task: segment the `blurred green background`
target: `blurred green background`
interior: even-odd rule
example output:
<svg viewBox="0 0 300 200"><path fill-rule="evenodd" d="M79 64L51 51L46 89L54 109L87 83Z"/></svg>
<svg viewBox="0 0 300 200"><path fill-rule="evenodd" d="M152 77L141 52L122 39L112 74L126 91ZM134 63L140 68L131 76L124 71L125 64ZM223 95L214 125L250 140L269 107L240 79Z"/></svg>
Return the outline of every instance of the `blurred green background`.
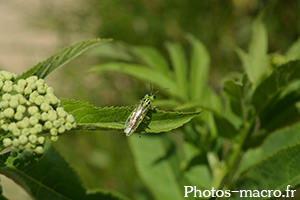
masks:
<svg viewBox="0 0 300 200"><path fill-rule="evenodd" d="M217 92L221 89L221 81L225 74L235 71L243 71L240 61L233 50L236 45L247 50L251 34L251 28L253 20L261 11L265 12L264 21L267 27L270 53L283 52L300 36L300 1L290 0L283 1L275 0L233 0L229 1L213 0L209 1L193 0L184 1L180 0L91 0L87 1L81 0L74 1L64 0L42 1L34 0L22 1L13 0L9 1L0 1L0 68L20 74L51 55L62 47L84 39L96 37L105 38L113 38L115 42L122 42L132 45L148 45L156 48L166 55L165 41L178 41L185 47L188 58L189 52L186 35L190 34L199 39L206 45L211 56L211 68L209 82ZM62 137L55 144L56 149L62 154L82 179L84 186L91 190L95 190L101 188L107 191L116 191L135 199L152 199L151 195L138 177L126 139L121 132L69 132ZM48 84L53 86L57 96L87 101L96 106L112 106L131 105L141 99L145 93L149 92L149 83L144 83L119 74L106 74L96 75L88 74L89 67L104 61L94 57L87 53L69 64L52 75L46 80Z"/></svg>

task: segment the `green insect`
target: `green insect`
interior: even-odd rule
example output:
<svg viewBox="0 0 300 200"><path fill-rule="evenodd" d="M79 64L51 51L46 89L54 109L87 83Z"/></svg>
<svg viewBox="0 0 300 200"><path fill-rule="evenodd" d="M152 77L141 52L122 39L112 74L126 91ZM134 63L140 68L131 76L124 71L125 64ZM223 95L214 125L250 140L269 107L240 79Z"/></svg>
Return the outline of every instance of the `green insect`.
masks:
<svg viewBox="0 0 300 200"><path fill-rule="evenodd" d="M142 100L141 100L137 106L130 115L126 121L124 127L124 131L127 137L133 134L145 117L147 113L151 106L151 104L155 99L155 94L163 90L167 89L169 88L165 88L157 91L153 94L152 93L152 87L150 83L150 86L151 94L146 94Z"/></svg>

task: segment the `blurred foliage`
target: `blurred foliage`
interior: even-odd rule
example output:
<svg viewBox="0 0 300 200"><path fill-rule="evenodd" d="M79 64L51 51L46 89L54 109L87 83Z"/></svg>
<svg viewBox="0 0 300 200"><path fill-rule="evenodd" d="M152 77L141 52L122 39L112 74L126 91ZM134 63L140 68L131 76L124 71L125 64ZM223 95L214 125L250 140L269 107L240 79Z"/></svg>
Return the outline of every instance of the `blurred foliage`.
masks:
<svg viewBox="0 0 300 200"><path fill-rule="evenodd" d="M266 9L266 13L265 20L269 36L269 51L272 52L280 50L284 50L298 38L300 26L299 1L247 0L217 1L219 0L206 1L192 0L187 1L175 0L114 0L112 1L94 0L87 1L77 1L76 3L63 5L52 2L44 3L40 5L39 13L35 13L31 16L39 18L30 20L36 25L51 28L58 32L65 44L71 43L72 35L80 37L85 35L105 38L112 38L118 41L123 41L133 45L149 45L163 50L165 41L170 40L179 41L185 45L185 35L188 33L193 35L204 43L213 58L212 65L213 70L217 70L221 73L235 69L242 70L239 66L237 57L232 52L232 47L235 45L245 48L248 46L252 21L261 10Z"/></svg>
<svg viewBox="0 0 300 200"><path fill-rule="evenodd" d="M171 60L168 50L165 45L167 41L176 41L177 45L181 46L189 64L191 55L190 41L186 39L186 35L190 34L201 41L206 48L211 58L207 81L217 94L222 93L223 83L219 80L235 75L234 79L241 78L240 73L234 73L244 71L242 66L249 64L244 53L262 49L254 49L248 48L251 37L252 24L259 13L264 9L265 15L261 18L264 22L267 35L264 53L273 52L274 56L269 55L272 72L276 63L285 63L286 50L297 40L300 34L300 2L291 0L284 1L272 0L263 1L259 0L206 1L194 0L185 1L179 0L116 0L108 1L100 0L80 1L65 4L58 4L51 1L40 3L38 13L30 13L31 17L30 21L31 25L53 30L59 37L63 44L68 44L72 41L88 37L112 38L132 45L147 45L156 49L166 58L169 64ZM64 135L60 141L54 144L83 180L84 185L92 190L100 187L107 190L120 192L133 199L154 199L153 195L140 179L129 145L122 134L111 134L103 132L94 132L83 135L79 133L72 133ZM131 105L138 101L148 90L148 82L142 84L138 81L119 74L94 76L90 75L86 78L81 77L86 71L87 61L79 61L75 63L71 63L73 68L66 68L62 70L63 74L55 80L60 82L55 90L62 95L85 100L99 106L114 105ZM228 130L232 130L240 125L240 119L236 121L237 117L232 112L225 109L222 114L228 118L233 117L230 123L220 116L202 113L202 119L209 118L208 122L195 127L189 126L184 127L185 131L192 133L199 132L204 133L211 132L208 136L210 148L219 154L209 156L213 159L227 151L225 142L223 153L219 145L223 142L222 138L215 140L218 134L222 135L221 129L215 128L213 123L214 119ZM241 103L237 97L244 95L239 83L227 81L224 85L224 90L232 100L232 111L242 119L246 119L252 115L251 110L245 115L242 110L243 105L237 107L233 102ZM255 152L249 152L238 170L241 172L258 160L257 151L263 156L260 149ZM186 158L187 169L192 169L196 156L201 157L192 145L185 144L184 146L190 154ZM251 140L253 144L267 136L262 132L258 137ZM275 114L274 109L273 112L266 112L266 116L260 115L265 119ZM175 141L182 142L182 138L170 137ZM206 168L196 169L199 173L205 172ZM74 86L72 87L64 84L66 80ZM137 145L136 149L146 147L142 144ZM266 130L272 131L269 127L265 122ZM187 179L193 180L192 172ZM283 101L281 105L288 105L287 101ZM213 103L208 98L203 101ZM263 148L271 148L267 143ZM136 150L134 156L140 156ZM291 54L287 60L293 59ZM243 78L246 86L247 79ZM209 181L211 176L204 179ZM100 62L105 61L102 56ZM268 76L261 72L263 77ZM191 140L196 135L191 135ZM91 61L95 62L94 56ZM228 132L224 131L225 137ZM288 50L292 52L292 47ZM281 143L278 148L282 147Z"/></svg>

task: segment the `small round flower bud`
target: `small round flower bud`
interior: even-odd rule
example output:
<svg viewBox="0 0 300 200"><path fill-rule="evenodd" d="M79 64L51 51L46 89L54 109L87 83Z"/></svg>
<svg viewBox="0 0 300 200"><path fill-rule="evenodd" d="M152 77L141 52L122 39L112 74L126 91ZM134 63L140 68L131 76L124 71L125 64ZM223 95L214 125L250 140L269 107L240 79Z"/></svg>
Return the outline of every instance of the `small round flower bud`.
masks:
<svg viewBox="0 0 300 200"><path fill-rule="evenodd" d="M20 86L25 87L27 83L26 80L22 79L18 80L17 84Z"/></svg>
<svg viewBox="0 0 300 200"><path fill-rule="evenodd" d="M49 98L45 98L44 100L44 104L45 103L49 105L51 104L51 102ZM51 107L50 107L51 109L53 108Z"/></svg>
<svg viewBox="0 0 300 200"><path fill-rule="evenodd" d="M27 101L26 98L24 98L23 96L19 98L19 104L23 105L26 104Z"/></svg>
<svg viewBox="0 0 300 200"><path fill-rule="evenodd" d="M18 75L13 73L12 72L13 77L12 80L15 81L18 77Z"/></svg>
<svg viewBox="0 0 300 200"><path fill-rule="evenodd" d="M32 116L29 118L29 122L32 126L36 125L39 121L36 117Z"/></svg>
<svg viewBox="0 0 300 200"><path fill-rule="evenodd" d="M50 98L51 105L52 104L53 105L57 105L59 102L57 97L53 96Z"/></svg>
<svg viewBox="0 0 300 200"><path fill-rule="evenodd" d="M40 94L42 94L46 93L45 87L43 86L38 86L37 88L37 92Z"/></svg>
<svg viewBox="0 0 300 200"><path fill-rule="evenodd" d="M16 122L18 128L22 128L21 124L21 120L20 120Z"/></svg>
<svg viewBox="0 0 300 200"><path fill-rule="evenodd" d="M51 140L54 142L56 142L58 140L58 136L51 136Z"/></svg>
<svg viewBox="0 0 300 200"><path fill-rule="evenodd" d="M64 132L65 132L65 127L64 126L60 126L58 129L58 133L61 134Z"/></svg>
<svg viewBox="0 0 300 200"><path fill-rule="evenodd" d="M21 122L21 124L20 124L22 128L28 128L29 126L29 121L28 117L24 117Z"/></svg>
<svg viewBox="0 0 300 200"><path fill-rule="evenodd" d="M25 148L23 152L23 155L27 158L31 157L33 154L33 150L32 152L31 148Z"/></svg>
<svg viewBox="0 0 300 200"><path fill-rule="evenodd" d="M44 125L46 129L50 129L49 130L53 127L53 125L51 121L46 121Z"/></svg>
<svg viewBox="0 0 300 200"><path fill-rule="evenodd" d="M18 135L19 137L21 133L20 129L17 128L12 131L13 135L17 137Z"/></svg>
<svg viewBox="0 0 300 200"><path fill-rule="evenodd" d="M20 97L18 94L14 94L16 95L11 95L11 99L9 100L14 100L18 101ZM22 96L22 95L21 94L21 96Z"/></svg>
<svg viewBox="0 0 300 200"><path fill-rule="evenodd" d="M35 90L37 87L35 83L31 84L28 84L27 87L29 87L33 90Z"/></svg>
<svg viewBox="0 0 300 200"><path fill-rule="evenodd" d="M58 116L61 118L65 118L67 116L67 112L63 110L58 110L60 111L57 111Z"/></svg>
<svg viewBox="0 0 300 200"><path fill-rule="evenodd" d="M45 137L41 136L39 138L38 136L37 142L40 144L44 144L45 140Z"/></svg>
<svg viewBox="0 0 300 200"><path fill-rule="evenodd" d="M30 106L28 109L28 113L33 116L35 113L38 113L39 109L37 106Z"/></svg>
<svg viewBox="0 0 300 200"><path fill-rule="evenodd" d="M29 128L29 130L30 134L34 135L38 134L38 130L36 128L32 127L33 128Z"/></svg>
<svg viewBox="0 0 300 200"><path fill-rule="evenodd" d="M13 79L13 73L6 71L1 71L4 73L2 74L5 80L9 80Z"/></svg>
<svg viewBox="0 0 300 200"><path fill-rule="evenodd" d="M62 125L65 124L66 121L65 118L62 117L58 119L61 123Z"/></svg>
<svg viewBox="0 0 300 200"><path fill-rule="evenodd" d="M21 120L23 118L23 114L19 112L15 112L17 113L14 115L14 117L16 120Z"/></svg>
<svg viewBox="0 0 300 200"><path fill-rule="evenodd" d="M9 102L9 106L13 108L17 108L17 107L19 104L17 100L15 100L11 99Z"/></svg>
<svg viewBox="0 0 300 200"><path fill-rule="evenodd" d="M49 87L46 89L46 93L52 93L53 95L54 91L53 87Z"/></svg>
<svg viewBox="0 0 300 200"><path fill-rule="evenodd" d="M74 115L68 114L68 116L66 118L66 122L73 123L75 122L75 120L73 116Z"/></svg>
<svg viewBox="0 0 300 200"><path fill-rule="evenodd" d="M46 103L42 103L40 107L42 111L47 112L50 110L50 105Z"/></svg>
<svg viewBox="0 0 300 200"><path fill-rule="evenodd" d="M14 112L15 113L13 108L7 108L2 112L4 113L4 117L8 118L12 118L14 116Z"/></svg>
<svg viewBox="0 0 300 200"><path fill-rule="evenodd" d="M13 122L8 125L8 129L11 133L14 129L18 129L17 124Z"/></svg>
<svg viewBox="0 0 300 200"><path fill-rule="evenodd" d="M17 157L18 155L18 153L19 149L12 150L14 149L12 147L10 154L12 157Z"/></svg>
<svg viewBox="0 0 300 200"><path fill-rule="evenodd" d="M38 130L37 129L33 127L34 128L30 128L30 134L36 135L38 132Z"/></svg>
<svg viewBox="0 0 300 200"><path fill-rule="evenodd" d="M18 139L19 139L20 144L23 145L27 143L28 141L28 137L24 135L20 135Z"/></svg>
<svg viewBox="0 0 300 200"><path fill-rule="evenodd" d="M9 101L11 98L11 94L7 93L6 92L3 96L2 94L2 101Z"/></svg>
<svg viewBox="0 0 300 200"><path fill-rule="evenodd" d="M32 89L31 88L27 86L24 90L24 94L27 95L31 94L32 93Z"/></svg>
<svg viewBox="0 0 300 200"><path fill-rule="evenodd" d="M4 131L8 131L8 124L5 124L1 125L1 127Z"/></svg>
<svg viewBox="0 0 300 200"><path fill-rule="evenodd" d="M18 85L14 85L13 88L17 93L21 94L25 93L24 92L25 87L23 86Z"/></svg>
<svg viewBox="0 0 300 200"><path fill-rule="evenodd" d="M43 128L42 124L37 124L35 126L34 124L34 128L39 132L42 132Z"/></svg>
<svg viewBox="0 0 300 200"><path fill-rule="evenodd" d="M66 122L65 125L65 129L67 130L71 130L72 128L72 124L68 122Z"/></svg>
<svg viewBox="0 0 300 200"><path fill-rule="evenodd" d="M24 113L26 111L26 107L22 105L18 105L17 109L15 110L19 113Z"/></svg>
<svg viewBox="0 0 300 200"><path fill-rule="evenodd" d="M56 112L49 112L48 116L48 120L53 122L53 121L57 120L57 116Z"/></svg>
<svg viewBox="0 0 300 200"><path fill-rule="evenodd" d="M13 84L14 83L10 80L6 80L5 82L4 80L4 85L8 85L12 86Z"/></svg>
<svg viewBox="0 0 300 200"><path fill-rule="evenodd" d="M34 144L37 143L37 136L35 135L30 135L28 138L30 142Z"/></svg>
<svg viewBox="0 0 300 200"><path fill-rule="evenodd" d="M12 144L12 140L9 138L4 138L3 141L3 146L6 147L13 145Z"/></svg>
<svg viewBox="0 0 300 200"><path fill-rule="evenodd" d="M25 105L28 106L32 105L31 104L31 102L30 101L26 101Z"/></svg>
<svg viewBox="0 0 300 200"><path fill-rule="evenodd" d="M21 132L22 135L28 136L30 133L30 129L28 128L23 128Z"/></svg>
<svg viewBox="0 0 300 200"><path fill-rule="evenodd" d="M35 104L39 106L43 103L44 99L44 97L40 95L37 97L36 98L34 101Z"/></svg>
<svg viewBox="0 0 300 200"><path fill-rule="evenodd" d="M44 111L41 115L41 120L43 121L47 121L48 119L48 114L45 112Z"/></svg>
<svg viewBox="0 0 300 200"><path fill-rule="evenodd" d="M13 138L12 144L14 147L18 147L20 144L19 139L15 138L14 140Z"/></svg>
<svg viewBox="0 0 300 200"><path fill-rule="evenodd" d="M39 79L35 76L30 76L32 77L28 77L26 80L26 81L28 85L30 84L34 84L36 81L37 80Z"/></svg>
<svg viewBox="0 0 300 200"><path fill-rule="evenodd" d="M53 136L57 136L58 132L56 128L52 128L50 131L50 134Z"/></svg>
<svg viewBox="0 0 300 200"><path fill-rule="evenodd" d="M13 88L13 84L12 81L5 81L2 89L3 91L8 93L12 92Z"/></svg>
<svg viewBox="0 0 300 200"><path fill-rule="evenodd" d="M61 125L61 122L58 120L54 120L56 121L53 121L53 125L56 129L57 128Z"/></svg>
<svg viewBox="0 0 300 200"><path fill-rule="evenodd" d="M24 149L31 149L35 148L35 144L33 144L29 142L28 142L24 145Z"/></svg>
<svg viewBox="0 0 300 200"><path fill-rule="evenodd" d="M42 146L37 146L34 151L35 151L35 153L39 154L43 154L44 152L44 150Z"/></svg>
<svg viewBox="0 0 300 200"><path fill-rule="evenodd" d="M42 86L46 83L45 82L43 79L39 79L34 83L38 86L36 87Z"/></svg>
<svg viewBox="0 0 300 200"><path fill-rule="evenodd" d="M9 107L9 101L5 100L4 100L0 102L0 107L4 109Z"/></svg>
<svg viewBox="0 0 300 200"><path fill-rule="evenodd" d="M33 98L34 99L39 96L39 93L37 91L33 91L30 95L29 98Z"/></svg>

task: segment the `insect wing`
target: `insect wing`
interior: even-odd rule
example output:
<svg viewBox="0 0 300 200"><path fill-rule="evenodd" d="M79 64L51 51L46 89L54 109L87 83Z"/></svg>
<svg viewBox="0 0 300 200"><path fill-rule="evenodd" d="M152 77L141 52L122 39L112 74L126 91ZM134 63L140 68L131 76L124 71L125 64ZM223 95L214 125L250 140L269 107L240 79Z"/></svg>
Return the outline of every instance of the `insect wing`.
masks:
<svg viewBox="0 0 300 200"><path fill-rule="evenodd" d="M132 131L134 124L134 119L136 115L136 112L138 108L137 106L127 119L124 126L124 131L127 136L130 136L131 135L133 131Z"/></svg>
<svg viewBox="0 0 300 200"><path fill-rule="evenodd" d="M137 128L143 120L146 114L150 107L150 104L145 104L143 99L140 103L134 110L128 118L126 122L125 123L124 127L124 131L126 134L126 136L130 136Z"/></svg>

